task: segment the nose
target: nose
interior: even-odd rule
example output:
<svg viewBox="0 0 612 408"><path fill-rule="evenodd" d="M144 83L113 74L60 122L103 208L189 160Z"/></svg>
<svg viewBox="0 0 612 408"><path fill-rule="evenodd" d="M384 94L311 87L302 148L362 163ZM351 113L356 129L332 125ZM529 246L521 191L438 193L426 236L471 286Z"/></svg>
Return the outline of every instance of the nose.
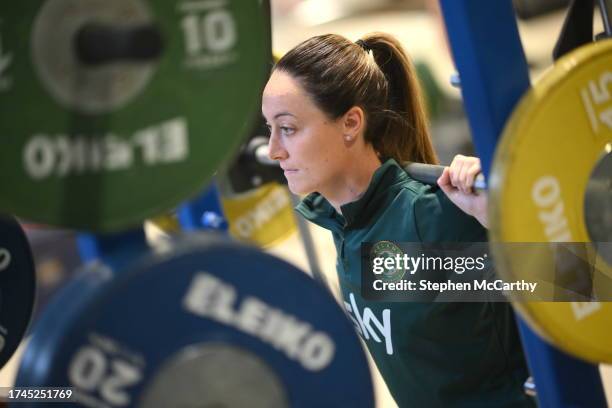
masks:
<svg viewBox="0 0 612 408"><path fill-rule="evenodd" d="M271 160L280 161L285 159L288 157L288 153L284 147L278 137L275 133L277 132L272 131L269 139L268 146L268 155Z"/></svg>

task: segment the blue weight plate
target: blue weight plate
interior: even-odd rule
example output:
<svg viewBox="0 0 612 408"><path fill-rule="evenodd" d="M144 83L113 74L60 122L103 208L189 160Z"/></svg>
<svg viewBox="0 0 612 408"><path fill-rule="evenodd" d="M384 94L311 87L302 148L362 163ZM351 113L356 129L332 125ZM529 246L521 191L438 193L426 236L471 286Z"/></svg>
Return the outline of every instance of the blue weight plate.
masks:
<svg viewBox="0 0 612 408"><path fill-rule="evenodd" d="M12 217L0 215L0 368L8 361L18 347L25 333L32 314L35 297L35 287L36 279L34 263L29 244L23 231L18 223Z"/></svg>
<svg viewBox="0 0 612 408"><path fill-rule="evenodd" d="M16 379L16 386L72 386L81 406L179 407L212 406L287 407L370 407L374 404L372 384L365 355L354 329L333 298L303 273L287 263L254 249L208 234L182 238L162 254L146 254L130 268L115 274L99 266L77 276L52 303L36 325Z"/></svg>

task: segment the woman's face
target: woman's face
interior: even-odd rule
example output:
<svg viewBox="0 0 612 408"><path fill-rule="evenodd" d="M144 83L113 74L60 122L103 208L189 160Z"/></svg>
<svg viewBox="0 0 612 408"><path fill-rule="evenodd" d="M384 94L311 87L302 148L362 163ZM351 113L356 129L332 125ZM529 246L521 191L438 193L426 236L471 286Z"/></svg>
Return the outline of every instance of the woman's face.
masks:
<svg viewBox="0 0 612 408"><path fill-rule="evenodd" d="M294 78L285 72L274 70L265 88L262 100L262 112L270 130L269 153L271 159L278 160L288 182L289 189L295 194L307 194L316 191L324 195L332 189L338 188L349 157L344 139L345 135L342 118L336 121L330 119L316 106L311 98Z"/></svg>

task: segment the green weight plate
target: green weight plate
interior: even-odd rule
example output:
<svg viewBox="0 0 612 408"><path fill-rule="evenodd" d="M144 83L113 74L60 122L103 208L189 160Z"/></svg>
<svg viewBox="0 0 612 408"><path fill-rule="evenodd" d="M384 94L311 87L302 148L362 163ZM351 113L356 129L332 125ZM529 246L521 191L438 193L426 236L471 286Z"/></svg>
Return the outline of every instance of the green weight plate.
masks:
<svg viewBox="0 0 612 408"><path fill-rule="evenodd" d="M91 230L116 230L133 224L175 206L182 200L198 192L251 128L251 123L258 113L261 90L268 74L271 56L269 10L267 1L71 0L24 1L0 3L0 133L6 141L0 151L0 168L4 181L0 186L0 209L37 222Z"/></svg>

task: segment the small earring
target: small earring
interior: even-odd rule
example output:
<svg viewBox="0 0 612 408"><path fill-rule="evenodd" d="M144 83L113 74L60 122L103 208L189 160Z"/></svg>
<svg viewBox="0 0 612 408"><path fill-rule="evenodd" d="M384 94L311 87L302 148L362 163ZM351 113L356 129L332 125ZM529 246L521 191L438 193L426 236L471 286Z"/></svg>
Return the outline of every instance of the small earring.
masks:
<svg viewBox="0 0 612 408"><path fill-rule="evenodd" d="M346 134L345 139L346 141L350 141L351 139L351 137L347 135Z"/></svg>

